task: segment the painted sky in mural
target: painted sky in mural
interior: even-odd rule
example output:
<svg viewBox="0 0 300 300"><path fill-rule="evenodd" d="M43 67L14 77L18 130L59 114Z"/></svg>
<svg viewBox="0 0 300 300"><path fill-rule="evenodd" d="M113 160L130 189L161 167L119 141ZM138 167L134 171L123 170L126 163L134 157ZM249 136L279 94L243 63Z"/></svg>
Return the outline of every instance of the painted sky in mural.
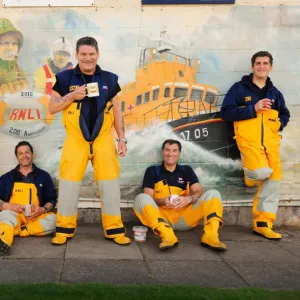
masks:
<svg viewBox="0 0 300 300"><path fill-rule="evenodd" d="M140 28L127 26L120 19L108 18L97 21L96 15L88 17L75 11L60 12L46 16L29 14L16 20L0 18L0 134L9 143L14 144L20 139L30 139L38 149L36 162L50 171L53 176L57 178L61 150L65 133L61 123L61 115L53 116L49 115L47 107L57 72L75 66L74 47L77 39L86 35L94 36L98 40L100 47L100 63L101 67L119 74L119 81L122 87L120 102L125 119L129 141L129 151L127 157L121 160L121 179L123 196L131 199L139 187L145 169L148 165L160 162L160 145L163 140L172 136L181 140L183 144L182 162L192 164L203 186L218 187L226 195L228 185L243 186L241 166L229 126L219 118L218 109L229 86L250 70L250 57L258 47L272 51L273 46L275 57L274 75L275 85L282 66L281 53L272 37L267 35L265 44L258 45L253 34L250 42L240 35L237 41L237 29L234 35L229 29L233 11L229 11L226 15L208 17L205 24L196 25L192 28L174 27L169 16L163 25L161 19L154 25ZM299 162L297 151L300 142L293 140L293 133L300 128L298 121L293 119L285 131L282 146L282 156L286 173L298 168ZM292 84L286 87L284 79L279 82L279 86L293 105L300 104L295 100L299 85ZM246 43L246 50L234 51L239 60L233 61L232 44L236 45L242 42ZM83 185L92 185L92 170L89 165ZM7 169L15 163L11 158L9 164L4 157L0 164L5 165L2 170ZM238 17L246 13L245 8L240 8ZM293 154L297 156L292 163L289 158ZM273 35L280 36L284 33L279 30ZM286 72L286 78L291 78L291 72ZM250 31L249 26L244 26L244 31ZM242 199L242 194L235 197Z"/></svg>

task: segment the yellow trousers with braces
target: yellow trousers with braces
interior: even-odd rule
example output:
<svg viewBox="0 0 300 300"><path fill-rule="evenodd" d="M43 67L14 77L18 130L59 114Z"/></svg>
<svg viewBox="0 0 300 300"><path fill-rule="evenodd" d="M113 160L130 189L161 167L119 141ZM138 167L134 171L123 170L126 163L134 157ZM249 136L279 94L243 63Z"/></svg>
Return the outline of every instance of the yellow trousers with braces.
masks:
<svg viewBox="0 0 300 300"><path fill-rule="evenodd" d="M32 236L42 236L51 234L55 232L56 215L52 212L44 214L36 218L29 220L23 214L19 214L13 211L8 210L4 210L0 212L0 238L3 242L9 246L12 246L14 236L19 236L23 237Z"/></svg>
<svg viewBox="0 0 300 300"><path fill-rule="evenodd" d="M267 227L272 228L273 223L276 219L277 208L278 210L280 184L282 173L280 158L280 143L281 137L278 131L281 125L278 116L278 112L274 110L257 113L257 118L234 122L235 132L235 136L241 155L245 176L252 181L258 181L258 190L254 199L253 206L253 227Z"/></svg>
<svg viewBox="0 0 300 300"><path fill-rule="evenodd" d="M190 204L185 207L178 209L168 208L163 206L159 207L149 195L145 194L139 194L136 198L134 204L134 211L137 216L144 225L151 228L154 231L157 226L162 222L168 223L174 230L183 231L196 227L200 223L203 218L205 227L211 220L218 220L222 226L223 222L222 216L223 214L223 207L220 193L216 190L208 190L201 196L195 204Z"/></svg>

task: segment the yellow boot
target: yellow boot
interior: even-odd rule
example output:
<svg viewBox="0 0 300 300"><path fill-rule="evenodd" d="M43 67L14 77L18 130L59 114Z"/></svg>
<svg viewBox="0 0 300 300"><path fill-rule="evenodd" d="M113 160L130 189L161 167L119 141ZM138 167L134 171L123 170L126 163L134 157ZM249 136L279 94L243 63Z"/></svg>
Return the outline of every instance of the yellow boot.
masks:
<svg viewBox="0 0 300 300"><path fill-rule="evenodd" d="M125 228L122 222L121 217L120 215L113 216L102 213L102 221L104 232L104 234L105 238L114 241L116 244L121 245L129 245L131 242L130 238L129 238L124 234L126 233Z"/></svg>
<svg viewBox="0 0 300 300"><path fill-rule="evenodd" d="M221 223L217 220L212 220L204 226L204 233L201 240L201 245L205 247L208 247L215 250L220 251L226 251L227 249L227 247L225 243L220 242L218 235L218 231L220 224Z"/></svg>
<svg viewBox="0 0 300 300"><path fill-rule="evenodd" d="M262 236L267 239L272 240L278 240L282 238L282 235L272 230L272 225L270 222L264 221L254 221L253 232L253 234L257 235Z"/></svg>
<svg viewBox="0 0 300 300"><path fill-rule="evenodd" d="M64 235L59 233L56 233L54 237L52 239L52 244L56 246L64 245L67 241L68 238Z"/></svg>
<svg viewBox="0 0 300 300"><path fill-rule="evenodd" d="M0 255L4 255L10 248L13 242L14 232L14 228L5 223L1 222L0 223Z"/></svg>
<svg viewBox="0 0 300 300"><path fill-rule="evenodd" d="M173 229L167 224L165 223L161 223L155 228L154 232L160 236L162 240L160 244L159 245L159 249L162 250L166 250L170 248L172 248L178 245L178 240L174 233Z"/></svg>

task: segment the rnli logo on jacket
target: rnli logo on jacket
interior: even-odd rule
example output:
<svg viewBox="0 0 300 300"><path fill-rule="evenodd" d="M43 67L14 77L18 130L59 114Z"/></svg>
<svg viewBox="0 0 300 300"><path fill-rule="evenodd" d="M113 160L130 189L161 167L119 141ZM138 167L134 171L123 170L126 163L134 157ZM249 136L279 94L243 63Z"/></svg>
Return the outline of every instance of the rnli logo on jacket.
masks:
<svg viewBox="0 0 300 300"><path fill-rule="evenodd" d="M178 183L180 184L184 184L184 181L182 177L178 177Z"/></svg>
<svg viewBox="0 0 300 300"><path fill-rule="evenodd" d="M251 101L251 96L246 96L245 99L245 101Z"/></svg>
<svg viewBox="0 0 300 300"><path fill-rule="evenodd" d="M69 89L70 92L73 91L79 87L79 85L73 85L75 86L70 86Z"/></svg>
<svg viewBox="0 0 300 300"><path fill-rule="evenodd" d="M23 192L23 189L15 189L15 191L16 193L21 192Z"/></svg>
<svg viewBox="0 0 300 300"><path fill-rule="evenodd" d="M275 123L276 121L276 119L274 118L269 118L268 120Z"/></svg>

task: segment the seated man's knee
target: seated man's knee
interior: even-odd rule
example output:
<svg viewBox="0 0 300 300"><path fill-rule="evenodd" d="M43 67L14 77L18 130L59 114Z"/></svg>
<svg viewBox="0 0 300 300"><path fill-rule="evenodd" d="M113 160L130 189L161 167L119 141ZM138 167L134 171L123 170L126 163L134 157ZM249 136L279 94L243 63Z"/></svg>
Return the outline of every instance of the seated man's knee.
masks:
<svg viewBox="0 0 300 300"><path fill-rule="evenodd" d="M263 180L270 177L270 176L273 172L273 170L271 168L267 167L263 168L259 168L254 170L250 170L246 168L244 168L245 172L245 174L249 179L254 180Z"/></svg>
<svg viewBox="0 0 300 300"><path fill-rule="evenodd" d="M207 201L213 199L217 199L221 201L222 203L222 198L220 192L218 190L214 189L209 189L211 190L206 191L206 193L204 201Z"/></svg>
<svg viewBox="0 0 300 300"><path fill-rule="evenodd" d="M134 202L133 209L138 210L138 211L143 208L146 204L153 204L154 200L147 194L143 193L141 193L137 195Z"/></svg>

